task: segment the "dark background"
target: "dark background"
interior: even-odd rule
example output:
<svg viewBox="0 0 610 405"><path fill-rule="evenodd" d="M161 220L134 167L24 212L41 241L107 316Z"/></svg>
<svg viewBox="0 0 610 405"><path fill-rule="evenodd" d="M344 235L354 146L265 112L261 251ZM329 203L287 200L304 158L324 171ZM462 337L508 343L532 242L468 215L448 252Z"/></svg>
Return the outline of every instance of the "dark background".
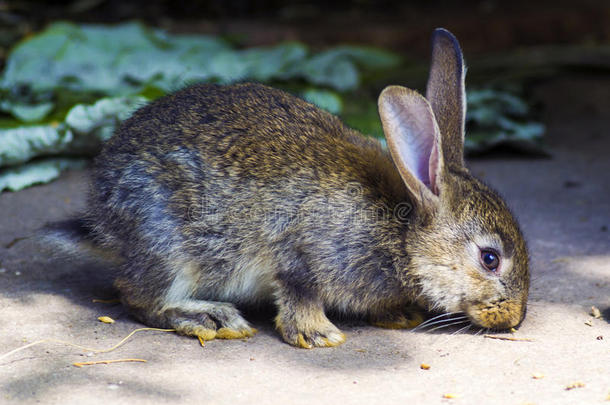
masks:
<svg viewBox="0 0 610 405"><path fill-rule="evenodd" d="M314 51L343 43L372 45L395 51L414 64L414 71L400 72L400 76L386 78L388 83L409 83L410 87L421 89L426 79L429 60L430 34L435 27L444 27L453 32L461 43L468 67L467 85L491 85L495 82L517 83L527 89L526 96L535 104L541 100L533 95L537 86L560 77L584 77L605 80L610 77L610 0L563 1L559 0L530 1L467 0L463 1L433 0L398 1L392 0L323 1L235 0L188 1L184 0L80 0L68 1L0 0L0 69L10 49L21 39L44 28L47 24L60 20L94 23L115 23L134 20L165 29L172 33L201 33L222 36L243 47L277 44L282 41L295 40L306 43Z"/></svg>
<svg viewBox="0 0 610 405"><path fill-rule="evenodd" d="M526 46L559 45L590 45L610 42L610 2L603 0L559 1L498 1L494 0L440 1L398 1L388 0L330 1L227 0L190 1L184 0L90 0L58 1L0 0L0 32L4 49L20 37L42 28L49 22L58 20L109 23L135 19L176 32L192 32L229 35L244 46L271 44L283 40L300 40L317 48L340 42L367 43L415 55L428 54L428 38L433 28L442 26L452 31L459 39L469 54L500 51Z"/></svg>

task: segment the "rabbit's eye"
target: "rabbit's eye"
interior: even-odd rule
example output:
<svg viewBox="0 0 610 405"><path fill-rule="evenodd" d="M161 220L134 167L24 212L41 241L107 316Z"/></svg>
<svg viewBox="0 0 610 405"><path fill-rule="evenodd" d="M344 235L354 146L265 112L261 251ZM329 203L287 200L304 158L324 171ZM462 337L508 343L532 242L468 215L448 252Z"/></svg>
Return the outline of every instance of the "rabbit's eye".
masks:
<svg viewBox="0 0 610 405"><path fill-rule="evenodd" d="M500 260L499 256L495 251L487 249L483 249L481 252L481 263L487 270L492 271L496 271L499 265Z"/></svg>

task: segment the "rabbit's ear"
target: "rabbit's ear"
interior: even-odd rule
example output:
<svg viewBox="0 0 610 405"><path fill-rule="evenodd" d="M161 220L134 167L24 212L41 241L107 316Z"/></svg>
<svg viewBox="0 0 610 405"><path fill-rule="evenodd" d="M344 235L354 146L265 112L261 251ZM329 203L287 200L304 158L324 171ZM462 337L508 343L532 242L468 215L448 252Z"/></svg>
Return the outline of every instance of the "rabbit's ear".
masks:
<svg viewBox="0 0 610 405"><path fill-rule="evenodd" d="M432 208L438 202L439 186L438 182L442 164L440 132L430 105L426 99L415 91L399 86L389 86L383 90L379 98L379 111L389 150L403 180L411 193L420 204Z"/></svg>
<svg viewBox="0 0 610 405"><path fill-rule="evenodd" d="M444 161L448 164L456 164L460 166L464 166L463 152L466 105L464 81L465 77L465 69L461 50L458 42L454 36L447 30L439 28L434 31L432 38L432 55L431 68L427 84L426 97L432 107L442 136L442 153Z"/></svg>

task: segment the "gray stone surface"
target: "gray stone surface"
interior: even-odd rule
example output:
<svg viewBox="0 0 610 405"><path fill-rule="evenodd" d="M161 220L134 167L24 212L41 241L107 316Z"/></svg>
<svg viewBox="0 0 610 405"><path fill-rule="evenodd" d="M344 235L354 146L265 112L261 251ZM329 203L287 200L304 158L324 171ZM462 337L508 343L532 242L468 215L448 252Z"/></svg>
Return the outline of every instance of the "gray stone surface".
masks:
<svg viewBox="0 0 610 405"><path fill-rule="evenodd" d="M471 169L503 193L520 220L531 250L533 279L528 317L513 337L528 338L532 342L492 340L474 332L454 334L455 330L413 332L379 329L350 319L335 322L347 334L347 342L338 348L303 350L284 344L273 329L270 310L248 316L260 333L248 340L208 342L203 349L196 340L162 332L140 332L114 352L96 354L50 341L0 359L0 403L91 404L148 404L155 403L240 404L394 403L517 404L606 404L610 393L610 154L609 118L610 104L610 80L585 78L555 80L536 88L534 95L544 102L552 159L500 158L470 161ZM68 261L50 258L29 239L5 248L13 239L29 235L46 221L63 218L83 207L87 172L70 172L54 183L0 196L0 354L41 339L61 339L94 348L110 348L139 325L118 304L93 303L91 299L113 297L110 270L82 260ZM76 368L71 363L123 358L144 358L147 363L120 363ZM599 308L606 319L594 319L588 314L592 305ZM96 320L101 314L113 317L117 323L104 325ZM582 382L584 387L566 390L567 384ZM456 394L456 399L443 399L443 394ZM428 371L420 369L421 362L432 366ZM544 374L542 379L531 378L534 373Z"/></svg>

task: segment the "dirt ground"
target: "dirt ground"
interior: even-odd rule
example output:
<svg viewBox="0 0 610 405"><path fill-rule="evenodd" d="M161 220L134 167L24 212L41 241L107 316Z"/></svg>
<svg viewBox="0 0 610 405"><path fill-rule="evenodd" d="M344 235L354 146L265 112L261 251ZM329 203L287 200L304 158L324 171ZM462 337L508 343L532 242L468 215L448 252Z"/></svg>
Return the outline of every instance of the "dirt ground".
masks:
<svg viewBox="0 0 610 405"><path fill-rule="evenodd" d="M98 354L50 341L2 358L4 353L40 339L60 339L93 348L109 348L142 324L135 322L119 304L91 302L95 299L113 298L109 271L82 260L52 260L30 239L11 244L15 238L28 236L46 221L63 218L83 207L87 172L69 172L54 183L0 196L0 403L91 404L149 404L156 403L233 404L321 404L331 402L346 404L435 404L595 404L610 403L610 142L608 111L610 107L610 78L571 78L551 80L535 89L535 96L544 103L551 159L503 157L470 161L470 168L505 195L521 223L531 251L533 280L528 317L516 333L502 335L531 341L492 340L472 331L454 334L455 330L424 331L385 330L347 319L335 322L347 334L347 342L338 348L306 350L294 348L282 342L272 325L272 313L261 312L249 318L260 333L247 340L209 342L202 348L196 340L162 332L140 332L115 351ZM75 367L74 362L138 358L147 361ZM117 320L114 324L103 324L96 319L104 314ZM601 320L589 314L593 305L601 310ZM568 391L567 387L573 383L584 384ZM427 371L420 368L422 362L431 366Z"/></svg>

